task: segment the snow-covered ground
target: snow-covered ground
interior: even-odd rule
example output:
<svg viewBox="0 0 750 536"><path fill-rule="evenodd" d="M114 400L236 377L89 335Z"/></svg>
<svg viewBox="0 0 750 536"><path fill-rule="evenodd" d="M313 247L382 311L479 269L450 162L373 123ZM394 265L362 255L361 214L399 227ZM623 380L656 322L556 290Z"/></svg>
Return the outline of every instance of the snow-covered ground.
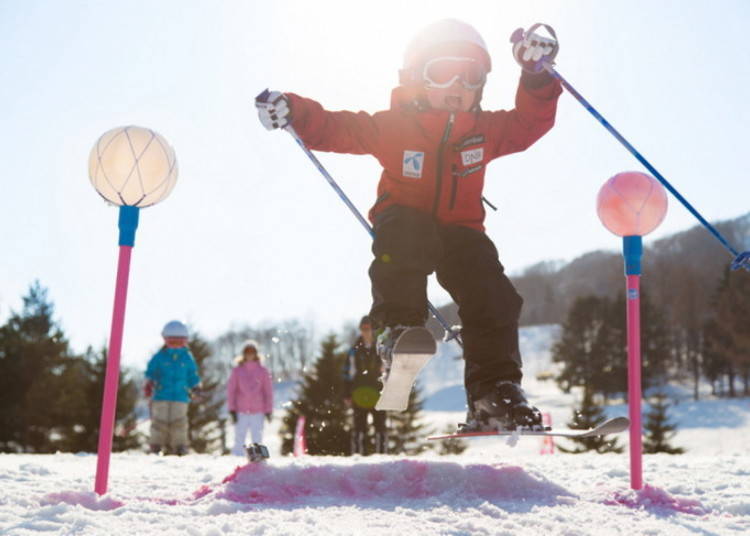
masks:
<svg viewBox="0 0 750 536"><path fill-rule="evenodd" d="M644 490L630 490L628 454L541 455L539 438L522 438L514 448L498 439L474 440L461 456L402 456L273 458L265 464L246 465L241 457L193 455L180 458L151 456L136 452L112 455L108 493L100 498L92 492L97 457L92 454L0 455L0 535L58 534L75 535L143 534L216 536L226 534L374 535L401 534L500 535L750 535L750 399L682 401L669 412L681 428L673 443L688 450L681 456L653 455L644 457ZM425 421L438 430L463 418L462 363L451 359L452 349L446 346L423 373L422 386L427 399ZM533 402L549 414L558 427L569 421L576 396L560 394L552 381L538 381L535 376L551 367L548 350L555 328L541 327L521 331L527 373L525 386ZM266 431L271 453L278 453L278 417ZM610 415L627 414L622 405L608 408ZM619 441L627 446L626 433Z"/></svg>

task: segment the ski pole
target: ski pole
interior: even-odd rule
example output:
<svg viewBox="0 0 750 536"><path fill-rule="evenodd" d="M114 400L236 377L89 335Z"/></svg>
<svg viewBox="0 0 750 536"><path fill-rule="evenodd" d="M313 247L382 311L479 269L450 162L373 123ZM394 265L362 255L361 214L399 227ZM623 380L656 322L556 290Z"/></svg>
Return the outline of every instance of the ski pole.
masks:
<svg viewBox="0 0 750 536"><path fill-rule="evenodd" d="M289 133L335 191L361 224L368 232L373 239L375 236L374 230L328 172L313 153L306 147L304 143L290 124L283 129ZM428 300L428 308L432 314L445 330L447 335L445 341L455 339L460 346L463 346L460 337L460 332L454 331L434 306Z"/></svg>
<svg viewBox="0 0 750 536"><path fill-rule="evenodd" d="M734 259L731 265L732 270L743 268L750 271L750 251L739 252L679 193L619 132L558 72L549 63L543 62L542 67L555 78L560 81L563 86L570 93L643 165L648 169L657 180L682 203L691 214L696 217L701 224L733 255Z"/></svg>

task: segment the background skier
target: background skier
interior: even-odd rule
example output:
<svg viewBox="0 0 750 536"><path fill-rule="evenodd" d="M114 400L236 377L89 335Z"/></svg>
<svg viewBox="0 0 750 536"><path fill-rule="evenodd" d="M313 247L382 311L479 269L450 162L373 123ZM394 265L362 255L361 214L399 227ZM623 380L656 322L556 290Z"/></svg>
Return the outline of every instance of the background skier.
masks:
<svg viewBox="0 0 750 536"><path fill-rule="evenodd" d="M227 403L230 414L235 427L233 454L241 456L245 455L245 439L249 430L252 443L263 443L264 416L270 423L272 417L273 399L273 393L271 376L269 372L261 363L257 342L250 340L243 345L242 354L235 359L237 365L233 368L227 386Z"/></svg>
<svg viewBox="0 0 750 536"><path fill-rule="evenodd" d="M200 381L195 360L187 347L188 331L185 325L178 321L171 321L165 325L162 331L164 346L149 361L145 375L147 379L145 390L147 394L152 394L151 409L150 449L154 453L159 453L162 449L181 456L187 453L189 444L188 433L188 406L193 390L199 387Z"/></svg>
<svg viewBox="0 0 750 536"><path fill-rule="evenodd" d="M375 453L385 454L387 450L387 441L386 412L374 410L382 385L379 379L381 374L382 363L376 351L372 324L369 316L363 316L359 324L360 334L348 352L344 365L343 373L346 393L346 402L353 410L352 454L365 454L365 441L368 435L368 417L371 416L375 435Z"/></svg>
<svg viewBox="0 0 750 536"><path fill-rule="evenodd" d="M469 408L466 429L541 425L541 413L529 405L520 386L522 365L518 345L518 323L522 300L503 271L495 246L484 232L483 184L487 164L497 157L525 150L553 127L560 84L545 72L530 73L539 60L552 60L557 52L557 41L532 34L512 47L516 60L527 68L521 74L514 110L483 111L480 106L484 84L492 66L485 42L473 26L448 18L423 29L406 49L399 87L393 89L390 109L376 114L326 111L318 102L290 93L270 92L264 102L256 102L261 122L269 130L291 125L309 149L375 156L384 167L370 216L374 226L373 261L369 271L373 293L372 319L381 331L377 341L378 351L388 370L392 345L407 326L422 326L427 318L426 277L435 270L439 284L448 290L460 310L465 363L465 383Z"/></svg>

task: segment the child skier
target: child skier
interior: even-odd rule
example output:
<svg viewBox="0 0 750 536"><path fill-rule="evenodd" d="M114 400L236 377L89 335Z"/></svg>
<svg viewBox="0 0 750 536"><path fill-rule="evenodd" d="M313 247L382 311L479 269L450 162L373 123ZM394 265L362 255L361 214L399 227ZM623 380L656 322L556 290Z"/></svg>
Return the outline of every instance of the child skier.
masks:
<svg viewBox="0 0 750 536"><path fill-rule="evenodd" d="M541 68L541 61L551 61L557 53L557 40L529 34L512 48L515 58L524 67L516 95L515 110L484 111L479 107L491 60L483 39L471 25L449 18L433 24L421 31L407 48L399 86L392 91L390 110L373 113L324 110L318 102L290 93L269 92L257 106L261 123L270 130L291 125L309 149L375 156L384 168L378 185L377 198L369 214L374 226L373 259L369 272L373 297L371 317L381 331L377 345L386 370L390 367L389 350L406 327L424 325L427 318L426 280L434 270L440 283L455 300L462 323L468 414L463 431L540 426L541 413L529 405L520 386L522 375L518 339L518 324L522 300L505 274L494 245L484 232L483 182L487 163L501 156L525 150L553 127L561 86Z"/></svg>
<svg viewBox="0 0 750 536"><path fill-rule="evenodd" d="M150 359L145 376L147 380L145 390L148 396L152 396L150 446L152 453L158 453L164 448L178 455L185 455L188 450L188 420L187 413L192 391L199 386L200 382L195 361L187 346L188 331L185 325L178 321L170 321L163 328L164 347Z"/></svg>
<svg viewBox="0 0 750 536"><path fill-rule="evenodd" d="M246 455L245 446L245 439L249 430L252 443L262 444L263 440L264 417L271 423L273 404L273 390L271 376L267 368L262 365L257 342L250 340L244 343L242 354L235 359L236 366L232 370L227 386L227 403L231 418L235 426L235 441L232 454L242 456Z"/></svg>

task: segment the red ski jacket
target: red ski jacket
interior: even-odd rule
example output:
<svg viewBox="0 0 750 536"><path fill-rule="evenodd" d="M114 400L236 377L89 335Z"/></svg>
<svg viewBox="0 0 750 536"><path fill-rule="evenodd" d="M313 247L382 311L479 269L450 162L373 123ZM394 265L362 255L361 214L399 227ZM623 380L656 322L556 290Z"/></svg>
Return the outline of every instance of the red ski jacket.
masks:
<svg viewBox="0 0 750 536"><path fill-rule="evenodd" d="M521 82L516 95L516 106L513 110L453 112L432 109L420 105L420 101L404 87L393 89L390 110L374 113L324 110L318 102L286 92L291 107L292 125L309 149L322 151L355 154L369 154L375 156L383 167L377 193L377 199L369 214L371 222L379 212L392 205L408 206L433 215L441 224L464 226L484 231L484 211L482 196L486 166L492 160L501 156L525 150L553 127L558 97L562 91L558 82L554 81L538 89L529 89Z"/></svg>

